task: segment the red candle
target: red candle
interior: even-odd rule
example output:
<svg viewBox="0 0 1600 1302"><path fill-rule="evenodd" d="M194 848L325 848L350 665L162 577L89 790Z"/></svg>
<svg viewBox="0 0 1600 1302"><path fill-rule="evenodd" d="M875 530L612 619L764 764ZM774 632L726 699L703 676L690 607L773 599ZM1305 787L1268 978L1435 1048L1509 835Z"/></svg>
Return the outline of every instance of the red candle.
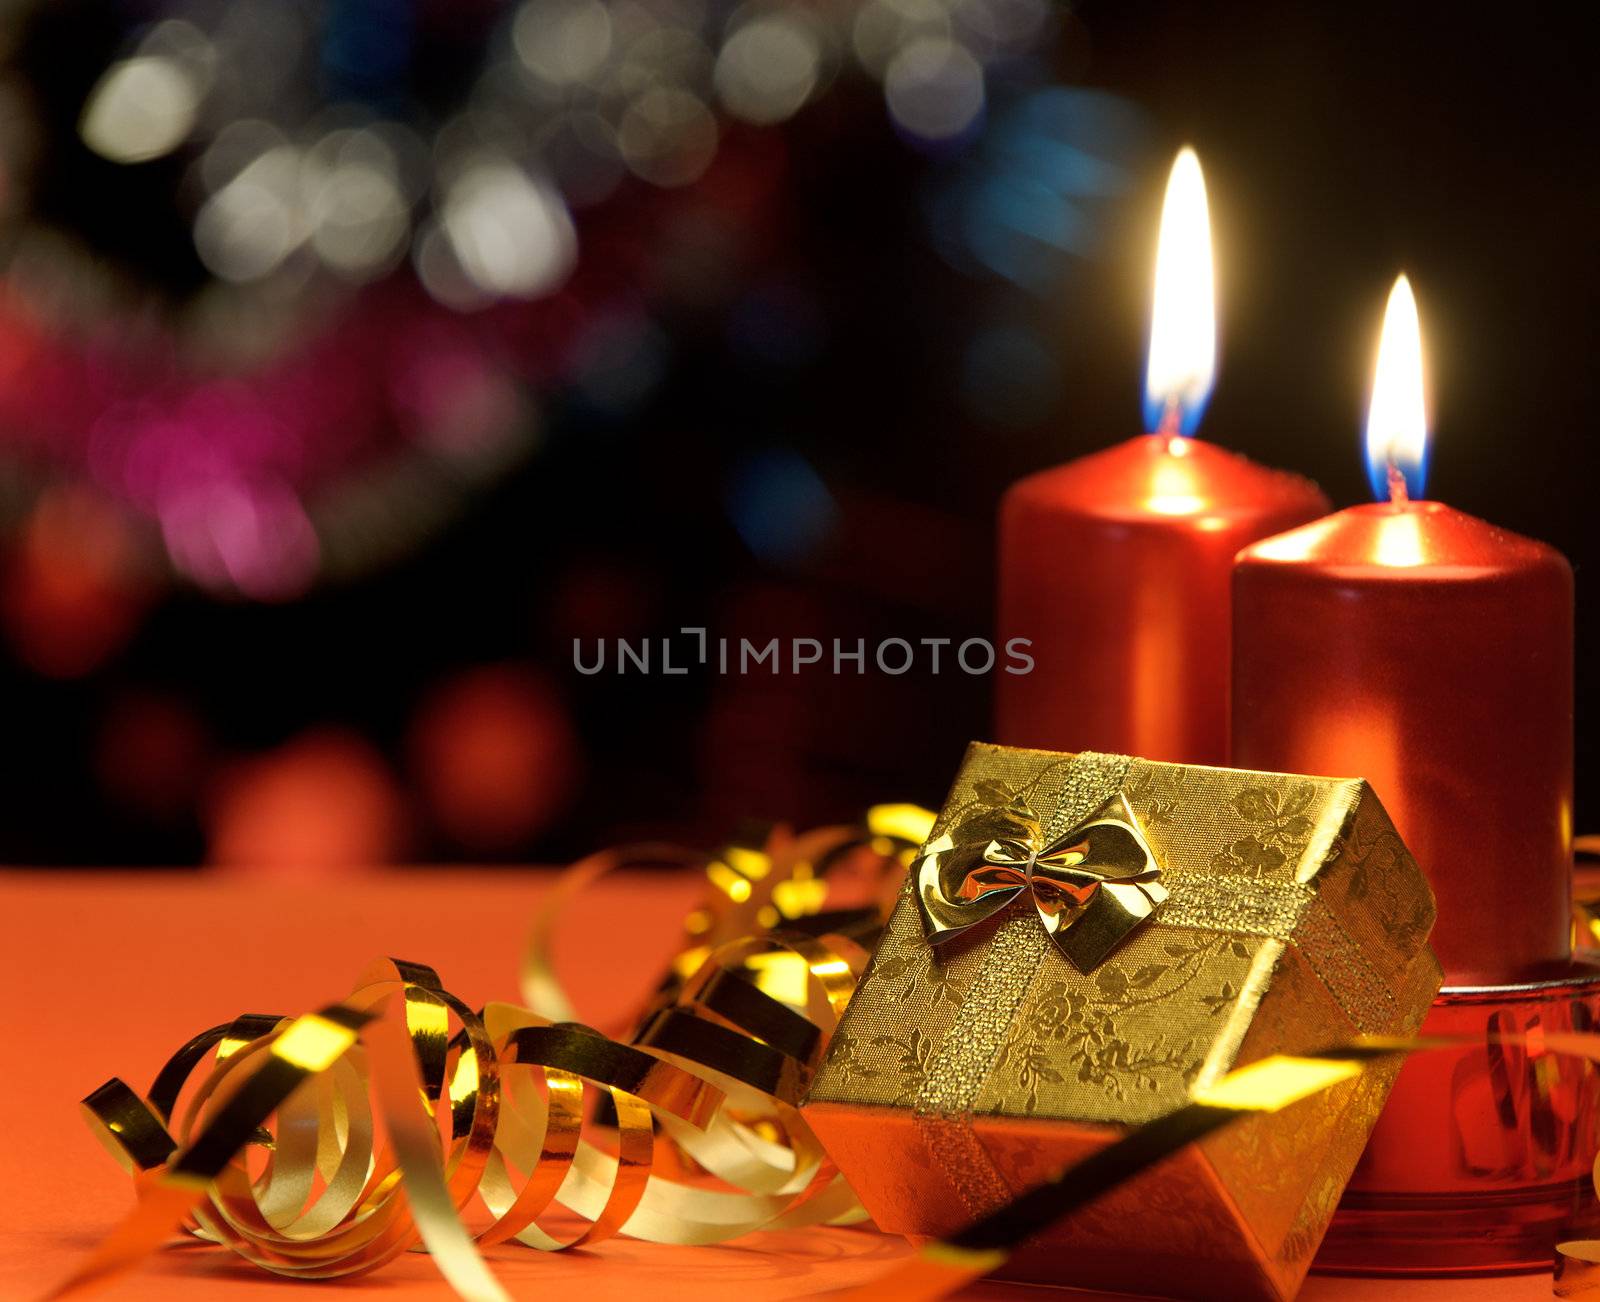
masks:
<svg viewBox="0 0 1600 1302"><path fill-rule="evenodd" d="M1210 237L1203 178L1193 150L1184 149L1173 166L1163 210L1145 403L1148 434L1029 477L1008 489L1000 511L998 623L1002 641L1027 638L1034 666L1030 674L1000 674L997 683L997 735L1007 744L1071 750L1096 749L1179 762L1222 763L1226 750L1229 577L1234 553L1250 542L1315 518L1329 509L1315 485L1192 438L1215 375L1215 335Z"/></svg>
<svg viewBox="0 0 1600 1302"><path fill-rule="evenodd" d="M1505 983L1547 975L1565 963L1570 951L1573 618L1572 571L1556 550L1420 497L1426 433L1418 325L1410 287L1402 276L1389 300L1367 430L1369 463L1388 501L1352 508L1245 549L1234 571L1231 762L1244 767L1367 777L1432 883L1439 907L1432 943L1452 985Z"/></svg>

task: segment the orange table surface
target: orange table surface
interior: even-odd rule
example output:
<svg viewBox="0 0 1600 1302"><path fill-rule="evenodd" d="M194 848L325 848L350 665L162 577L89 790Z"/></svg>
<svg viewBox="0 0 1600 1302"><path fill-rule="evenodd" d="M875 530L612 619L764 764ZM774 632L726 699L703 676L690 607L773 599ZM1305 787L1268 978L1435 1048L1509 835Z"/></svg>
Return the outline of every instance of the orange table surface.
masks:
<svg viewBox="0 0 1600 1302"><path fill-rule="evenodd" d="M0 1087L0 1299L30 1300L65 1275L132 1205L130 1184L79 1119L78 1100L112 1074L143 1090L169 1054L191 1034L245 1012L295 1013L342 996L368 959L385 954L429 963L468 1003L517 998L516 967L533 909L554 878L548 870L492 871L462 868L357 873L313 882L237 873L0 872L0 935L13 992L6 1002ZM506 1289L517 1299L694 1299L699 1302L807 1297L869 1281L909 1253L898 1238L854 1228L751 1235L721 1246L682 1248L617 1239L586 1251L551 1255L509 1244L486 1254ZM625 1016L658 975L698 889L693 879L631 875L602 881L574 904L557 955L582 1014L600 1026ZM298 1290L329 1289L339 1298L444 1299L453 1296L423 1254L411 1254L373 1274L322 1286L278 1280L209 1245L187 1244L163 1251L100 1295L125 1302L253 1299L292 1302ZM1301 1295L1305 1302L1492 1302L1550 1298L1548 1276L1510 1279L1400 1282L1312 1278ZM1042 1290L985 1282L966 1291L965 1297L1039 1298Z"/></svg>

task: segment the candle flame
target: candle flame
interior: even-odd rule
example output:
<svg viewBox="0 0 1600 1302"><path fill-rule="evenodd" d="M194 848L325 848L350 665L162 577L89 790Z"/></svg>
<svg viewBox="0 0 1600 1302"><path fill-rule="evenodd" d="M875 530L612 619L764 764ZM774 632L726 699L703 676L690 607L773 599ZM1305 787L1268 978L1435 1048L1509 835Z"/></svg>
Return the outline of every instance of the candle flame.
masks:
<svg viewBox="0 0 1600 1302"><path fill-rule="evenodd" d="M1214 274L1209 215L1203 174L1195 151L1187 146L1179 152L1172 167L1164 200L1157 254L1153 314L1145 387L1145 421L1147 432L1192 435L1197 428L1214 380L1216 343Z"/></svg>
<svg viewBox="0 0 1600 1302"><path fill-rule="evenodd" d="M1366 426L1366 451L1371 487L1377 499L1401 501L1422 496L1425 480L1428 434L1420 329L1415 299L1408 279L1402 273L1395 282L1387 303Z"/></svg>

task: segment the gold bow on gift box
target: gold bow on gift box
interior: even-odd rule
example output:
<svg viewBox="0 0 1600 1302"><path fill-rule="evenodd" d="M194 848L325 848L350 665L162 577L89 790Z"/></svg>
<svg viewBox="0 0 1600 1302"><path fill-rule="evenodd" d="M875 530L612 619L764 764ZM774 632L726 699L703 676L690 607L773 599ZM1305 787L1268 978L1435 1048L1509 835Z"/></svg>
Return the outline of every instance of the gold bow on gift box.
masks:
<svg viewBox="0 0 1600 1302"><path fill-rule="evenodd" d="M1159 881L1161 870L1125 797L1120 793L1064 835L1047 844L1038 818L1022 803L980 810L928 843L912 867L916 896L930 944L939 944L994 915L1025 891L1030 891L1040 919L1057 947L1081 973L1091 971L1154 913L1169 895Z"/></svg>

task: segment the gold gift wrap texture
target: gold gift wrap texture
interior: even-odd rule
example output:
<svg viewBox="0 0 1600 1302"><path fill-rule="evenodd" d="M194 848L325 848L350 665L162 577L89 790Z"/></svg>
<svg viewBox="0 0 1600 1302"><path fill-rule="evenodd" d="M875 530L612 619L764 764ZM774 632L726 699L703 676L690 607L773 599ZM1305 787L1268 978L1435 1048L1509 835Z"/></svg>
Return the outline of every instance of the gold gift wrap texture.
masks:
<svg viewBox="0 0 1600 1302"><path fill-rule="evenodd" d="M1427 941L1435 910L1428 885L1369 786L1358 780L1311 778L972 744L935 828L935 838L1021 800L1051 837L1062 835L1120 793L1134 810L1170 896L1153 920L1090 972L1081 974L1054 948L1025 896L988 922L934 949L908 888L897 907L806 1098L805 1115L880 1227L915 1237L944 1237L1138 1126L1174 1109L1234 1068L1274 1053L1312 1052L1365 1035L1412 1036L1443 979ZM1297 1292L1392 1083L1397 1061L1275 1113L1251 1117L1184 1149L1015 1254L1001 1273L1013 1278L1194 1297L1284 1299Z"/></svg>

